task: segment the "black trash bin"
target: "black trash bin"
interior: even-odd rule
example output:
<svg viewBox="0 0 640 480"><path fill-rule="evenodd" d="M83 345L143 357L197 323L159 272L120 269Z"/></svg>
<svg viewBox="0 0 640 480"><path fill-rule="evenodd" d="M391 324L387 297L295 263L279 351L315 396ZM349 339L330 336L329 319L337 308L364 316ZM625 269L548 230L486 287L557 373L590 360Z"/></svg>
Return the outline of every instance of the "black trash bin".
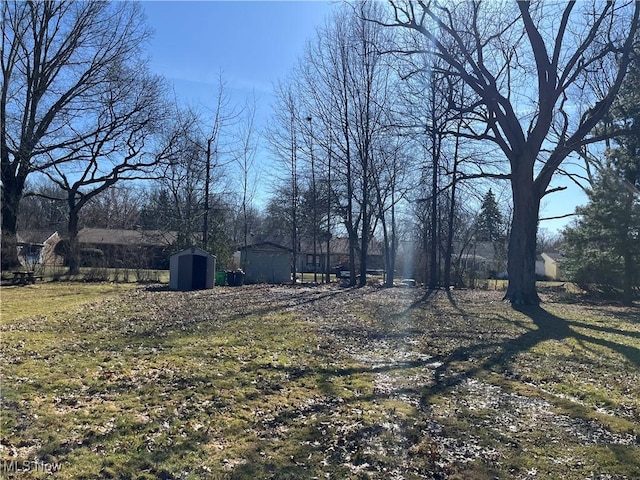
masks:
<svg viewBox="0 0 640 480"><path fill-rule="evenodd" d="M244 285L245 274L246 273L239 269L234 272L234 285L236 286L240 286Z"/></svg>
<svg viewBox="0 0 640 480"><path fill-rule="evenodd" d="M230 286L240 286L244 285L245 272L240 269L234 271L226 271L227 284Z"/></svg>

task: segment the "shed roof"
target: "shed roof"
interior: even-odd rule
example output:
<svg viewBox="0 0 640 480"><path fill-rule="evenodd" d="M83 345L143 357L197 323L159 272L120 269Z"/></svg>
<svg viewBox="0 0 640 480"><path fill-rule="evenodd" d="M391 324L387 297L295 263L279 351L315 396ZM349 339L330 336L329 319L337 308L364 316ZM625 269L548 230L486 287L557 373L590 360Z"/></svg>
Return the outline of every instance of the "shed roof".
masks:
<svg viewBox="0 0 640 480"><path fill-rule="evenodd" d="M208 252L198 247L194 246L191 247L176 253L171 256L171 258L176 257L187 255L193 255L206 256L215 257L215 255L211 254Z"/></svg>
<svg viewBox="0 0 640 480"><path fill-rule="evenodd" d="M274 251L280 251L284 253L289 253L293 251L290 248L273 242L267 241L262 241L264 242L259 242L252 244L240 247L239 250L269 251L273 252Z"/></svg>
<svg viewBox="0 0 640 480"><path fill-rule="evenodd" d="M541 255L555 262L562 262L565 258L565 256L560 252L543 252Z"/></svg>

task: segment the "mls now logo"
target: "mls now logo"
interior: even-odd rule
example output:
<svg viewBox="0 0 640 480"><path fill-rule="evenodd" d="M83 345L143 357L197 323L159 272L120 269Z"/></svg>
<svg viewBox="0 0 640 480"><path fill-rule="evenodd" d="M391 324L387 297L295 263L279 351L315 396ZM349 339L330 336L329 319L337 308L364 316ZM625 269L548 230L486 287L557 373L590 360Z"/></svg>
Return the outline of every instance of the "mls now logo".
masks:
<svg viewBox="0 0 640 480"><path fill-rule="evenodd" d="M44 462L37 460L23 460L13 458L15 459L3 459L0 468L0 472L10 473L29 472L34 472L53 473L61 471L61 464L57 462Z"/></svg>

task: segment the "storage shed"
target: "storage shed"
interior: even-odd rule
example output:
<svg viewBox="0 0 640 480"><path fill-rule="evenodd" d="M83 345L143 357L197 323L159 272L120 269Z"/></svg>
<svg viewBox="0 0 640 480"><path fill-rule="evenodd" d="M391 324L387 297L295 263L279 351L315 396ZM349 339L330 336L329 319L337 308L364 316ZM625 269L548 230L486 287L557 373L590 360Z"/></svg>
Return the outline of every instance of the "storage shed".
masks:
<svg viewBox="0 0 640 480"><path fill-rule="evenodd" d="M213 288L215 283L216 257L201 249L196 247L192 247L175 254L170 257L170 289L175 290L186 291Z"/></svg>
<svg viewBox="0 0 640 480"><path fill-rule="evenodd" d="M245 273L245 283L261 283L282 284L291 282L292 251L288 248L271 242L261 242L240 248L240 263Z"/></svg>

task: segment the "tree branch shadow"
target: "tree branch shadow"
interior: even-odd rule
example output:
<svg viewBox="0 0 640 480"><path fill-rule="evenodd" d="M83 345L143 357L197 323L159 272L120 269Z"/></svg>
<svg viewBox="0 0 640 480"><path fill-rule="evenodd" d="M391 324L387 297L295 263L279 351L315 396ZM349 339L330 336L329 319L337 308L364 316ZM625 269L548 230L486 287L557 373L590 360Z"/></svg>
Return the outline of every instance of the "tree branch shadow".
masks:
<svg viewBox="0 0 640 480"><path fill-rule="evenodd" d="M514 307L515 310L525 315L537 328L528 331L519 336L500 343L477 343L473 345L460 347L440 359L442 363L435 371L435 383L431 393L438 393L451 388L481 373L499 370L507 370L512 361L520 354L530 351L543 342L551 340L560 341L565 341L572 338L581 343L589 344L596 344L607 348L621 355L629 362L640 368L640 348L578 332L571 327L577 327L597 332L614 334L638 338L638 334L634 332L627 332L613 328L590 325L562 318L550 312L539 305ZM452 372L454 365L458 362L463 362L475 357L486 355L487 351L494 351L475 365L456 373ZM464 311L454 304L455 308L464 315Z"/></svg>

